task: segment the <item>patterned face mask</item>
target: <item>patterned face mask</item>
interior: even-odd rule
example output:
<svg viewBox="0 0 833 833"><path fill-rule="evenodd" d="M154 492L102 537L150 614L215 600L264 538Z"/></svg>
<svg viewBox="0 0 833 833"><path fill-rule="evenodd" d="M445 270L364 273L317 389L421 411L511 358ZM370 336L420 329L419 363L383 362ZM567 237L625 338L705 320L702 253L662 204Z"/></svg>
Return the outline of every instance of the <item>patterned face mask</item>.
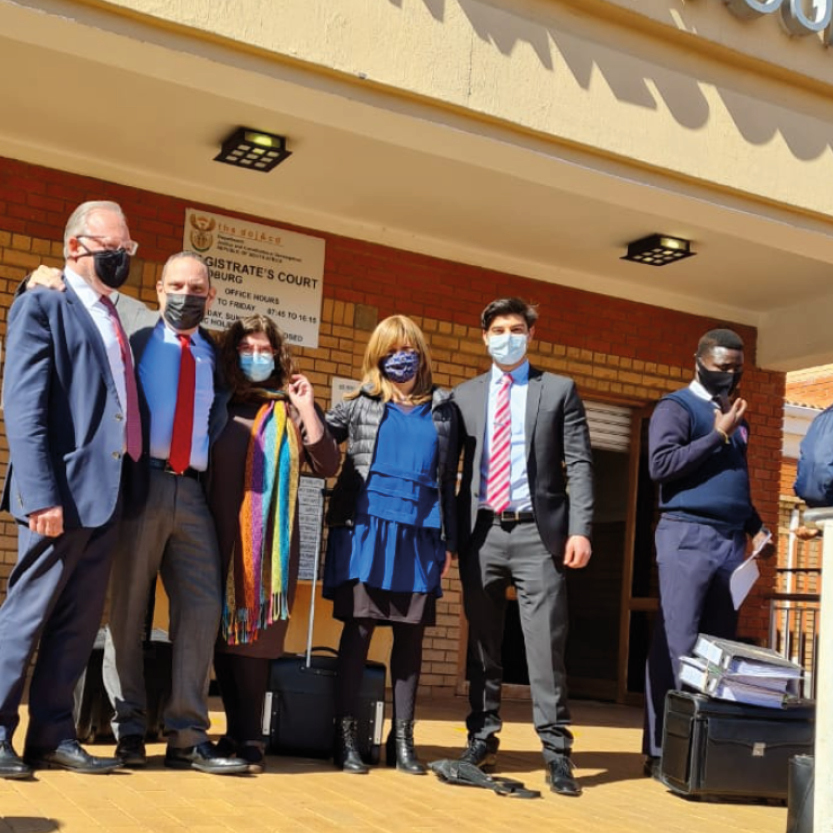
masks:
<svg viewBox="0 0 833 833"><path fill-rule="evenodd" d="M420 362L419 354L410 350L402 350L389 355L382 360L381 368L385 376L393 382L406 382L414 378L418 370Z"/></svg>

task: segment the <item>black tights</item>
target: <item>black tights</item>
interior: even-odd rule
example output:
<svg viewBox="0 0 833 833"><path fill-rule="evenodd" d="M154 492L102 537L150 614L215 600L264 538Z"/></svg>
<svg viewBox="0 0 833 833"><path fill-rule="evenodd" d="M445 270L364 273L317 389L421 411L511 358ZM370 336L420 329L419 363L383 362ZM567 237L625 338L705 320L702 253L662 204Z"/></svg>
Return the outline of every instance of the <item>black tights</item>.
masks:
<svg viewBox="0 0 833 833"><path fill-rule="evenodd" d="M425 625L393 622L393 643L390 660L390 668L393 691L393 719L413 720L422 658L422 646ZM373 633L377 623L373 618L345 620L340 641L335 701L336 715L340 716L355 715L364 667Z"/></svg>
<svg viewBox="0 0 833 833"><path fill-rule="evenodd" d="M268 684L270 662L269 658L255 658L220 652L215 652L214 663L215 672L227 719L227 736L240 744L260 740L262 736L262 713L265 694Z"/></svg>

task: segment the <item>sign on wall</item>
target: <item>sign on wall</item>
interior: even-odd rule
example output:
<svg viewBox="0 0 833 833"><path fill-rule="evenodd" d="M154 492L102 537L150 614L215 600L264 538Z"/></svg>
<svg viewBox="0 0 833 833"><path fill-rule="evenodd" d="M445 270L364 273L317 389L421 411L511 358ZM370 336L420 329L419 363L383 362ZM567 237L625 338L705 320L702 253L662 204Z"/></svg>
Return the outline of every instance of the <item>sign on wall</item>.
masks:
<svg viewBox="0 0 833 833"><path fill-rule="evenodd" d="M206 259L217 295L204 323L208 328L222 330L239 318L261 313L275 320L293 345L317 348L322 300L325 240L311 236L189 208L185 216L184 249L197 252Z"/></svg>
<svg viewBox="0 0 833 833"><path fill-rule="evenodd" d="M344 400L345 395L351 393L356 390L360 383L356 380L344 377L333 377L331 383L331 403L330 407L333 408Z"/></svg>
<svg viewBox="0 0 833 833"><path fill-rule="evenodd" d="M781 22L790 35L805 36L818 33L824 33L825 41L828 45L833 45L833 0L813 0L812 4L804 0L724 0L729 10L739 18L747 20L775 13L780 11Z"/></svg>

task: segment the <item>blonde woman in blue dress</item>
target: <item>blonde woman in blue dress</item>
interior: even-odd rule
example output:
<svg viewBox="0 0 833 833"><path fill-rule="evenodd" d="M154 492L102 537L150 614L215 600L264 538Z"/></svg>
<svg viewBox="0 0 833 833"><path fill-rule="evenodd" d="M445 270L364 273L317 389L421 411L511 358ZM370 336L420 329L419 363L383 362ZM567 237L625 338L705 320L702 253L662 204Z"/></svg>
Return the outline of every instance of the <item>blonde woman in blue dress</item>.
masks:
<svg viewBox="0 0 833 833"><path fill-rule="evenodd" d="M421 665L424 629L435 623L436 599L442 595L441 584L456 548L455 489L457 466L457 415L447 393L433 385L430 354L422 332L410 318L396 314L382 321L372 334L364 356L362 386L326 415L327 425L338 443L347 441L346 457L330 501L327 522L330 527L324 579L324 596L334 601L334 617L344 622L340 645L335 707L336 725L334 764L345 772L363 774L369 771L358 750L356 732L357 696L372 635L377 624L392 625L393 635L390 668L393 696L393 722L386 746L386 763L412 775L426 772L414 750L414 710Z"/></svg>

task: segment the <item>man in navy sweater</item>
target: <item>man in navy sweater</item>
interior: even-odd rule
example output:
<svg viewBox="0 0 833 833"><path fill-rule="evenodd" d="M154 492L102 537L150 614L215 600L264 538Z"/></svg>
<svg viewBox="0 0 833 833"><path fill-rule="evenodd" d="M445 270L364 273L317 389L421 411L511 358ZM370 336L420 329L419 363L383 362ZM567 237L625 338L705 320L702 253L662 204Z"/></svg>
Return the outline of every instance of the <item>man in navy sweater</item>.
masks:
<svg viewBox="0 0 833 833"><path fill-rule="evenodd" d="M659 484L660 519L655 536L660 590L660 604L646 670L646 704L643 743L646 774L654 774L661 750L665 694L680 687L680 656L690 655L699 632L731 639L735 637L737 619L728 584L732 572L745 559L747 536L752 536L754 548L764 545L769 535L751 501L747 461L748 424L744 418L748 403L737 395L744 359L742 338L732 330L718 329L707 332L699 341L696 357L696 376L690 385L661 399L651 419L649 431L649 476ZM774 552L771 542L761 552L766 558Z"/></svg>

